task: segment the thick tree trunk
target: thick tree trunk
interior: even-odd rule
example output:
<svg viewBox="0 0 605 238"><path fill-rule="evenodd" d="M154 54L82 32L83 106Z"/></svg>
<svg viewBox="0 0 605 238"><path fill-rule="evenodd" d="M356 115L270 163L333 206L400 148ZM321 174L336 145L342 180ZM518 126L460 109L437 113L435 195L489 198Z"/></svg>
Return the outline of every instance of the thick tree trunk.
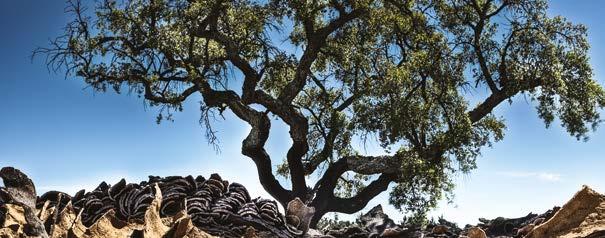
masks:
<svg viewBox="0 0 605 238"><path fill-rule="evenodd" d="M310 228L314 228L313 229L317 228L317 225L320 219L328 212L330 212L330 208L334 206L332 206L333 199L334 197L332 192L328 193L323 192L322 194L321 192L317 194L314 200L310 203L310 206L315 208L315 213L311 220L310 224Z"/></svg>
<svg viewBox="0 0 605 238"><path fill-rule="evenodd" d="M328 211L322 210L317 210L316 209L315 214L312 218L310 224L310 228L315 229L317 228L318 223L321 219L327 212Z"/></svg>
<svg viewBox="0 0 605 238"><path fill-rule="evenodd" d="M350 214L361 211L366 206L369 201L381 193L387 190L390 183L395 180L396 176L395 174L381 174L377 179L373 181L351 198L342 198L334 196L334 192L335 178L325 178L319 181L320 185L314 200L309 205L315 208L315 213L311 220L310 227L312 228L316 228L319 221L327 212L334 212ZM341 160L341 165L332 168L340 167L344 165ZM334 173L334 175L340 176L340 173ZM330 174L327 170L326 174Z"/></svg>

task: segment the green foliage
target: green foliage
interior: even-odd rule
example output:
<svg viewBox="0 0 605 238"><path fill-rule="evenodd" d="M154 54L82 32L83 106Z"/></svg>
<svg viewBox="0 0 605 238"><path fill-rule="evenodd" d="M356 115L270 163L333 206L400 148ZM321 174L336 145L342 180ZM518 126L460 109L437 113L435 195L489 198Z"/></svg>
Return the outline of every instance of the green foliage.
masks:
<svg viewBox="0 0 605 238"><path fill-rule="evenodd" d="M306 138L306 143L296 145L305 157L298 158L305 167L304 175L321 175L342 158L355 158L363 153L352 142L357 139L375 140L399 169L388 182L395 182L389 201L397 207L421 217L442 198L451 198L454 175L474 170L482 148L503 139L505 128L504 119L491 112L496 106L518 95L527 96L536 102L537 114L548 126L557 119L572 136L584 140L600 120L599 111L605 104L605 91L594 79L589 60L586 28L559 16L548 16L546 1L470 0L392 0L318 1L129 0L123 1L103 0L96 3L92 12L85 12L78 2L71 2L70 9L76 19L67 26L65 34L40 51L47 54L49 65L54 68L66 66L68 73L78 75L96 90L128 90L142 96L153 106L163 106L162 112L180 111L183 100L196 93L202 94L202 123L211 142L216 140L212 126L213 115L229 109L256 129L260 128L257 115L264 113L288 123L293 141L298 134ZM347 199L363 192L377 175L363 174L350 168L339 174L333 194ZM278 166L278 173L289 178L303 167L288 159ZM487 90L491 93L477 105L471 105L471 91ZM264 131L253 130L249 141L264 146ZM159 115L158 120L171 117ZM265 155L255 150L254 155Z"/></svg>

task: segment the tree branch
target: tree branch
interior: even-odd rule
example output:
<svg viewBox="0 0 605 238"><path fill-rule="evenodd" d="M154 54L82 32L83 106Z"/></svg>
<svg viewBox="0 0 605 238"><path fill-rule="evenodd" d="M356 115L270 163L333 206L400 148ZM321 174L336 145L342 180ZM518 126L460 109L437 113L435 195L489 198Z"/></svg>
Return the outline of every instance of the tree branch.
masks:
<svg viewBox="0 0 605 238"><path fill-rule="evenodd" d="M260 90L256 90L254 95L252 98L253 102L263 105L272 112L279 116L290 128L289 134L292 139L293 143L287 153L287 157L288 165L292 182L293 191L296 196L302 199L307 194L307 185L306 185L304 169L302 162L302 157L308 152L308 143L307 139L308 129L308 119L298 111L291 105L286 105L280 101L276 100L266 93Z"/></svg>
<svg viewBox="0 0 605 238"><path fill-rule="evenodd" d="M472 110L468 112L468 115L472 123L474 123L480 120L488 114L492 112L493 109L503 101L507 99L507 97L505 97L504 93L493 93L488 97L483 101L483 102L478 105Z"/></svg>
<svg viewBox="0 0 605 238"><path fill-rule="evenodd" d="M367 9L355 9L350 12L340 16L325 26L317 30L312 34L308 34L307 40L308 44L302 56L296 71L294 79L285 86L279 97L279 100L289 104L298 94L303 88L306 83L307 78L310 72L310 68L317 57L320 49L326 44L326 40L329 35L343 26L347 23L367 13Z"/></svg>
<svg viewBox="0 0 605 238"><path fill-rule="evenodd" d="M369 201L381 193L388 189L388 185L396 179L398 175L385 173L380 175L377 179L373 181L367 186L360 191L354 196L350 198L343 198L335 197L331 204L334 205L329 207L330 211L337 212L352 214L362 209L367 205Z"/></svg>
<svg viewBox="0 0 605 238"><path fill-rule="evenodd" d="M337 184L339 176L348 171L352 171L356 173L365 175L380 174L387 174L396 175L402 173L401 168L402 155L398 154L391 156L352 156L342 157L334 163L330 165L324 174L317 183L314 188L317 192L317 196L321 199L329 199L333 197L333 192Z"/></svg>
<svg viewBox="0 0 605 238"><path fill-rule="evenodd" d="M481 103L475 107L475 108L468 112L468 115L472 123L474 123L480 120L488 114L497 106L503 101L512 97L520 92L531 90L541 85L542 81L541 79L534 79L526 86L514 89L505 88L499 92L493 93L489 96Z"/></svg>
<svg viewBox="0 0 605 238"><path fill-rule="evenodd" d="M288 202L294 198L290 191L283 188L273 175L271 161L270 157L264 148L264 146L268 138L270 127L270 121L268 117L265 113L259 112L244 104L234 91L215 91L209 88L209 85L205 85L202 90L203 94L203 99L206 104L212 106L227 104L232 111L241 119L247 122L252 128L242 144L242 154L251 158L256 165L260 181L263 187L269 194L277 199L282 205L286 206Z"/></svg>
<svg viewBox="0 0 605 238"><path fill-rule="evenodd" d="M227 36L220 32L215 30L198 29L194 34L195 36L216 41L224 47L228 58L245 76L242 89L242 100L245 102L252 100L253 95L257 85L260 80L260 76L256 69L250 65L248 61L244 60L240 55L237 45L234 41Z"/></svg>
<svg viewBox="0 0 605 238"><path fill-rule="evenodd" d="M287 154L287 159L291 177L293 191L297 196L302 198L306 192L307 188L305 180L303 167L301 159L308 150L307 134L308 132L308 122L306 118L291 105L275 100L273 97L261 90L256 90L256 86L260 79L258 72L246 61L240 57L236 44L225 35L217 31L211 31L203 30L195 32L195 36L214 40L224 46L229 59L236 67L242 71L245 77L242 92L242 103L247 104L258 103L264 106L270 111L279 116L284 122L290 126L290 133L293 143Z"/></svg>
<svg viewBox="0 0 605 238"><path fill-rule="evenodd" d="M479 16L479 20L473 29L474 33L474 38L472 46L473 46L483 76L491 91L494 93L500 91L495 83L491 73L489 69L485 58L483 54L483 50L481 46L481 38L486 19L485 12L481 10L475 0L472 5L476 11Z"/></svg>
<svg viewBox="0 0 605 238"><path fill-rule="evenodd" d="M151 88L151 83L147 81L143 81L144 83L145 92L144 95L145 99L155 102L162 103L171 104L173 105L181 103L194 93L199 91L199 86L195 84L192 86L186 89L179 95L171 97L167 97L163 95L161 96L154 94L152 89Z"/></svg>

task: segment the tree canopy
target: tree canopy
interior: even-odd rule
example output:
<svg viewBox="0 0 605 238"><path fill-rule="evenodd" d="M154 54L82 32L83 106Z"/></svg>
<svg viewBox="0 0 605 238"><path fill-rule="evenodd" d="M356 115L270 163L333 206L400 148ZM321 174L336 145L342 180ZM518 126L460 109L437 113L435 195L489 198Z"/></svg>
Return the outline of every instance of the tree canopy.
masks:
<svg viewBox="0 0 605 238"><path fill-rule="evenodd" d="M201 94L201 122L211 143L216 141L212 118L228 110L252 127L242 144L242 153L253 160L256 165L260 182L266 191L283 204L298 196L316 209L313 225L327 212L353 213L362 209L371 199L394 185L389 201L398 208L418 214L424 213L452 191L454 173L471 171L482 148L504 138L505 120L492 112L495 107L521 94L535 102L537 113L547 126L556 120L573 136L582 140L600 122L599 111L605 104L605 94L602 87L594 80L588 54L587 29L564 18L547 14L547 2L543 0L275 0L262 1L242 0L98 0L91 6L72 0L67 9L74 19L65 27L65 34L54 39L49 46L35 51L46 55L49 68L67 70L68 75L82 79L96 90L128 90L142 96L151 105L162 107L159 120L182 108L182 103L193 94ZM292 144L276 173L286 176L291 182L291 189L280 185L273 170L283 155L269 155L265 148L272 122L271 118L279 119L288 126ZM358 139L377 141L384 150L384 155L366 155L352 143ZM316 175L319 179L315 185L306 184L305 176Z"/></svg>

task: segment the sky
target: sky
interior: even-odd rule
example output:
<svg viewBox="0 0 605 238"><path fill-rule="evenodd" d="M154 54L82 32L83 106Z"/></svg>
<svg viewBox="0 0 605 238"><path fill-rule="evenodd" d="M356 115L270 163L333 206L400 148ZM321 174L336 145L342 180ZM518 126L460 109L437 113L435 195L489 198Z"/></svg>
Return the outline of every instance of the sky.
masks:
<svg viewBox="0 0 605 238"><path fill-rule="evenodd" d="M225 116L226 121L215 124L220 140L220 154L205 141L203 129L199 124L199 97L192 97L184 104L184 111L174 115L174 122L155 123L157 109L146 107L142 100L133 95L109 93L95 93L80 80L66 79L62 73L49 72L41 59L30 60L31 52L38 46L45 46L49 39L60 34L69 17L64 12L64 1L46 1L21 0L0 2L0 104L0 167L11 166L21 169L34 180L39 193L51 190L58 190L73 193L83 188L91 191L102 181L114 183L125 177L130 183L146 180L148 175L202 175L208 177L212 173L218 173L225 179L245 185L253 196L269 197L259 184L253 162L240 154L241 142L250 128L228 112ZM565 202L584 184L605 193L605 160L603 156L605 141L605 125L590 135L590 141L582 142L570 136L560 126L554 125L547 129L537 117L533 104L518 96L512 104L504 103L495 110L496 115L506 118L507 128L504 140L485 150L478 160L478 170L457 177L454 202L450 204L444 202L430 215L443 217L461 224L476 224L478 218L519 217L531 212L540 213ZM550 14L565 16L574 22L588 25L591 61L598 82L605 86L605 53L605 30L602 26L605 1L595 0L551 0ZM285 155L290 142L285 125L274 125L266 148L277 164ZM382 204L387 214L397 221L404 215L388 204L386 191L370 202L364 211L378 204ZM355 216L344 216L351 219Z"/></svg>

